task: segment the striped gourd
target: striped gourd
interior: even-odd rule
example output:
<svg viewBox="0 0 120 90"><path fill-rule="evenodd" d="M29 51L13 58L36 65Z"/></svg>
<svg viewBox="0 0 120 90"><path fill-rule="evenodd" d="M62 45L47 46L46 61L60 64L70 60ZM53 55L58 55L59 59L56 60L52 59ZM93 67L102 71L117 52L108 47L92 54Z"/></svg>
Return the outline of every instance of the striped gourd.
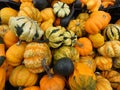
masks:
<svg viewBox="0 0 120 90"><path fill-rule="evenodd" d="M120 40L120 26L116 24L110 24L103 30L103 33L105 40L108 40L106 41L111 40Z"/></svg>
<svg viewBox="0 0 120 90"><path fill-rule="evenodd" d="M72 31L68 30L66 30L64 34L64 40L63 45L71 46L75 46L73 45L76 43L77 39L77 35L74 35L76 34Z"/></svg>
<svg viewBox="0 0 120 90"><path fill-rule="evenodd" d="M45 32L45 39L49 41L48 42L49 46L53 48L57 48L62 45L62 44L64 40L64 32L67 30L63 27L59 26L56 27L52 26L48 28Z"/></svg>
<svg viewBox="0 0 120 90"><path fill-rule="evenodd" d="M11 17L9 21L9 25L10 29L11 30L15 33L17 37L19 37L20 40L23 40L27 42L31 42L32 40L36 40L41 38L44 33L43 30L41 30L37 22L28 17L24 16L20 16L16 17Z"/></svg>
<svg viewBox="0 0 120 90"><path fill-rule="evenodd" d="M68 5L66 3L58 1L59 2L56 2L53 6L53 11L56 15L57 17L61 17L62 18L69 15L70 13L70 9Z"/></svg>

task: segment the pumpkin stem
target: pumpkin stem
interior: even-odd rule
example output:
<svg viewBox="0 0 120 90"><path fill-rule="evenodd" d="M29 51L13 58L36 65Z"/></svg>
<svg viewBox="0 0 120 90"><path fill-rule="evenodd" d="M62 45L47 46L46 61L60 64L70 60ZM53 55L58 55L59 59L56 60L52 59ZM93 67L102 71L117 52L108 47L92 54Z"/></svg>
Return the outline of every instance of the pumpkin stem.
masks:
<svg viewBox="0 0 120 90"><path fill-rule="evenodd" d="M76 43L74 43L80 47L83 47L83 43L82 45L81 43L76 41Z"/></svg>
<svg viewBox="0 0 120 90"><path fill-rule="evenodd" d="M19 40L16 44L17 46L21 44L22 40Z"/></svg>
<svg viewBox="0 0 120 90"><path fill-rule="evenodd" d="M17 90L23 90L22 86L21 86L17 88L19 89Z"/></svg>
<svg viewBox="0 0 120 90"><path fill-rule="evenodd" d="M42 65L45 70L50 78L53 76L50 72L50 68L46 63L46 59L43 59L42 61Z"/></svg>

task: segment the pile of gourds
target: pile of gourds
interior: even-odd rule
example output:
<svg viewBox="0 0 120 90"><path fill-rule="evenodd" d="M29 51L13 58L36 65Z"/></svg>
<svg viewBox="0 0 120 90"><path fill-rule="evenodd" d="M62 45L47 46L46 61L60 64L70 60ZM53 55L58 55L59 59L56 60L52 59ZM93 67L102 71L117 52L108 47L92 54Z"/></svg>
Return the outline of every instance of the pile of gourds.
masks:
<svg viewBox="0 0 120 90"><path fill-rule="evenodd" d="M120 90L120 29L120 19L116 20L113 24L112 17L110 13L101 9L101 7L106 8L111 7L109 6L114 6L117 0L56 0L14 0L6 2L3 0L4 4L5 3L15 2L11 4L16 5L16 9L11 7L8 5L0 9L0 20L1 18L0 25L0 90L7 90L7 81L13 87L17 88L19 90L111 90L115 89L116 90Z"/></svg>

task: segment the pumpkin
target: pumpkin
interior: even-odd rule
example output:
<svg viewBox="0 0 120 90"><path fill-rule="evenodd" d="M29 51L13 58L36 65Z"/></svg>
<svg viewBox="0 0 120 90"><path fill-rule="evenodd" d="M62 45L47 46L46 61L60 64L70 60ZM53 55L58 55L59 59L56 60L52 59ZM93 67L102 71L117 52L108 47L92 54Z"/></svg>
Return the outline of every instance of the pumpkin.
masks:
<svg viewBox="0 0 120 90"><path fill-rule="evenodd" d="M79 53L79 55L83 56L87 56L88 55L92 52L93 48L92 44L90 40L91 39L89 39L86 37L81 37L80 39L79 37L74 47L76 48Z"/></svg>
<svg viewBox="0 0 120 90"><path fill-rule="evenodd" d="M110 80L108 80L102 76L101 75L97 75L97 76L96 89L94 90L113 90L109 81Z"/></svg>
<svg viewBox="0 0 120 90"><path fill-rule="evenodd" d="M34 0L20 0L21 3L26 2L32 2Z"/></svg>
<svg viewBox="0 0 120 90"><path fill-rule="evenodd" d="M91 13L89 18L87 20L85 24L85 29L87 33L92 34L96 34L101 30L105 28L109 23L111 19L111 15L108 13L104 11L95 11Z"/></svg>
<svg viewBox="0 0 120 90"><path fill-rule="evenodd" d="M68 22L67 30L73 31L77 36L77 37L81 37L86 35L86 32L84 26L85 28L85 21L83 20L77 19L74 19L70 20L69 24Z"/></svg>
<svg viewBox="0 0 120 90"><path fill-rule="evenodd" d="M119 57L120 55L120 42L116 40L112 40L114 41L109 41L105 42L105 44L97 49L98 53L104 56L109 57Z"/></svg>
<svg viewBox="0 0 120 90"><path fill-rule="evenodd" d="M54 3L53 7L53 11L56 16L59 17L63 18L64 17L68 16L70 14L70 10L69 5L66 4L66 3L58 1L59 2Z"/></svg>
<svg viewBox="0 0 120 90"><path fill-rule="evenodd" d="M3 39L3 36L7 33L5 32L9 31L9 26L5 24L1 24L3 25L0 25L0 35Z"/></svg>
<svg viewBox="0 0 120 90"><path fill-rule="evenodd" d="M111 24L107 25L103 31L103 35L106 41L111 40L120 40L120 35L119 37L120 29L120 25L114 24Z"/></svg>
<svg viewBox="0 0 120 90"><path fill-rule="evenodd" d="M24 65L20 65L16 67L12 70L12 71L10 75L9 80L10 84L15 87L22 86L26 87L35 85L36 81L37 83L38 75L30 72L29 71ZM23 77L24 77L24 78L23 79Z"/></svg>
<svg viewBox="0 0 120 90"><path fill-rule="evenodd" d="M23 90L40 90L39 86L31 86L29 87L23 88Z"/></svg>
<svg viewBox="0 0 120 90"><path fill-rule="evenodd" d="M6 57L5 50L5 45L3 41L3 39L4 38L0 37L0 66L3 64Z"/></svg>
<svg viewBox="0 0 120 90"><path fill-rule="evenodd" d="M100 56L96 56L95 58L96 66L98 69L103 71L104 70L110 70L112 67L112 58L108 57Z"/></svg>
<svg viewBox="0 0 120 90"><path fill-rule="evenodd" d="M104 71L100 74L107 79L107 81L108 79L111 84L112 88L117 88L120 82L120 73L114 70L106 70L108 71Z"/></svg>
<svg viewBox="0 0 120 90"><path fill-rule="evenodd" d="M88 38L90 39L94 48L98 48L102 46L105 42L104 36L100 33L96 33L98 34L89 34Z"/></svg>
<svg viewBox="0 0 120 90"><path fill-rule="evenodd" d="M92 69L94 73L96 70L96 63L93 57L91 56L82 56L81 58L80 56L79 62L85 64L91 69Z"/></svg>
<svg viewBox="0 0 120 90"><path fill-rule="evenodd" d="M96 84L96 77L92 69L91 69L85 64L78 62L74 64L74 71L69 77L68 82L70 89L71 90L95 90Z"/></svg>
<svg viewBox="0 0 120 90"><path fill-rule="evenodd" d="M101 5L101 0L93 0L95 1L91 0L81 0L82 4L87 6L87 9L91 12L98 11Z"/></svg>
<svg viewBox="0 0 120 90"><path fill-rule="evenodd" d="M12 30L10 30L6 32L3 38L3 40L5 44L6 48L8 48L19 41L19 39Z"/></svg>
<svg viewBox="0 0 120 90"><path fill-rule="evenodd" d="M89 17L89 13L85 12L82 12L78 14L76 18L82 20L86 21Z"/></svg>
<svg viewBox="0 0 120 90"><path fill-rule="evenodd" d="M43 22L42 22L40 26L43 31L46 31L49 27L53 26L53 19L48 19L50 20L47 20Z"/></svg>
<svg viewBox="0 0 120 90"><path fill-rule="evenodd" d="M30 6L26 6L22 8L22 6L18 13L18 16L26 16L34 20L35 21L37 21L38 25L40 25L42 21L41 12L36 8L31 5ZM28 5L28 4L27 3L27 5Z"/></svg>
<svg viewBox="0 0 120 90"><path fill-rule="evenodd" d="M16 43L12 45L12 46L7 49L6 53L6 57L8 64L12 65L13 66L17 66L21 64L22 62L25 49L25 48L27 44L24 42L23 42L19 45L16 44Z"/></svg>
<svg viewBox="0 0 120 90"><path fill-rule="evenodd" d="M46 74L41 78L39 82L40 88L40 90L64 90L65 86L65 78L63 76L56 74L51 74L50 72L50 68L47 66L45 58L42 62L42 64L47 73L48 74Z"/></svg>
<svg viewBox="0 0 120 90"><path fill-rule="evenodd" d="M74 69L74 66L72 60L70 58L64 57L65 58L60 58L62 59L58 60L58 62L56 62L53 66L53 71L56 75L57 74L65 76L68 76L73 73Z"/></svg>
<svg viewBox="0 0 120 90"><path fill-rule="evenodd" d="M120 90L120 85L118 85L117 88L117 90Z"/></svg>
<svg viewBox="0 0 120 90"><path fill-rule="evenodd" d="M22 2L20 5L19 9L22 10L25 8L23 7L34 7L33 3L31 2Z"/></svg>
<svg viewBox="0 0 120 90"><path fill-rule="evenodd" d="M75 35L75 33L73 31L67 30L64 32L64 38L63 45L70 46L74 46L77 40L77 35Z"/></svg>
<svg viewBox="0 0 120 90"><path fill-rule="evenodd" d="M55 17L56 18L54 13L52 7L47 7L49 8L45 8L42 10L41 11L42 22L45 21L50 20L48 19L53 19L53 21L55 21ZM49 12L49 13L48 14L48 12Z"/></svg>
<svg viewBox="0 0 120 90"><path fill-rule="evenodd" d="M10 17L14 17L18 15L18 11L10 7L5 7L0 10L0 15L1 23L4 24L8 24Z"/></svg>
<svg viewBox="0 0 120 90"><path fill-rule="evenodd" d="M116 2L115 0L102 0L102 1L101 5L105 8L108 8L110 6L114 6Z"/></svg>
<svg viewBox="0 0 120 90"><path fill-rule="evenodd" d="M38 22L36 22L30 18L25 16L19 16L17 17L11 17L9 21L9 26L11 31L12 30L19 39L27 42L31 42L32 40L36 40L41 38L44 33L43 29L42 31L41 29L37 23Z"/></svg>
<svg viewBox="0 0 120 90"><path fill-rule="evenodd" d="M40 73L44 71L44 69L41 63L43 59L46 59L46 64L49 65L51 64L52 58L51 52L50 49L46 43L42 43L32 42L28 44L27 45L25 49L24 56L24 60L25 68L26 66L28 70L33 73Z"/></svg>
<svg viewBox="0 0 120 90"><path fill-rule="evenodd" d="M57 48L61 46L64 40L64 33L66 30L64 27L60 26L55 26L57 27L53 26L51 27L49 27L45 32L45 38L48 42L49 46L53 48Z"/></svg>
<svg viewBox="0 0 120 90"><path fill-rule="evenodd" d="M114 23L120 25L120 19L119 19Z"/></svg>
<svg viewBox="0 0 120 90"><path fill-rule="evenodd" d="M114 58L113 59L113 67L117 69L119 69L120 67L120 57L116 57Z"/></svg>
<svg viewBox="0 0 120 90"><path fill-rule="evenodd" d="M70 58L73 62L75 62L79 61L79 52L72 46L61 46L61 47L54 51L53 56L54 61L52 62L56 63L59 59L66 57Z"/></svg>
<svg viewBox="0 0 120 90"><path fill-rule="evenodd" d="M63 2L67 4L71 4L75 2L75 0L61 0L59 1Z"/></svg>
<svg viewBox="0 0 120 90"><path fill-rule="evenodd" d="M0 90L4 90L5 86L6 78L6 72L4 68L0 67Z"/></svg>

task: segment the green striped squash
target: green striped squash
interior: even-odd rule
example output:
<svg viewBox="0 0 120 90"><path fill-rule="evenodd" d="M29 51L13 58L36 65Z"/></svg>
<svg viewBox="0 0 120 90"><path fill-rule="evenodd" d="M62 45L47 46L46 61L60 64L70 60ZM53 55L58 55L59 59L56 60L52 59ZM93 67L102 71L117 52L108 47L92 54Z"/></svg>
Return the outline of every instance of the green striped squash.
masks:
<svg viewBox="0 0 120 90"><path fill-rule="evenodd" d="M109 41L110 40L120 40L120 26L116 24L110 24L104 29L103 33L105 40Z"/></svg>
<svg viewBox="0 0 120 90"><path fill-rule="evenodd" d="M64 32L67 30L63 27L59 26L56 27L52 26L48 28L45 32L45 38L48 42L48 45L53 48L57 48L61 46L64 40Z"/></svg>
<svg viewBox="0 0 120 90"><path fill-rule="evenodd" d="M74 46L75 42L76 44L77 39L77 35L75 35L75 33L73 31L67 30L66 31L64 34L64 40L63 45L72 46Z"/></svg>
<svg viewBox="0 0 120 90"><path fill-rule="evenodd" d="M11 30L15 33L17 37L19 37L20 40L23 40L27 42L30 42L34 40L40 39L44 33L43 30L41 30L37 22L28 17L24 16L18 16L16 17L11 17L9 21L9 25L10 29Z"/></svg>

